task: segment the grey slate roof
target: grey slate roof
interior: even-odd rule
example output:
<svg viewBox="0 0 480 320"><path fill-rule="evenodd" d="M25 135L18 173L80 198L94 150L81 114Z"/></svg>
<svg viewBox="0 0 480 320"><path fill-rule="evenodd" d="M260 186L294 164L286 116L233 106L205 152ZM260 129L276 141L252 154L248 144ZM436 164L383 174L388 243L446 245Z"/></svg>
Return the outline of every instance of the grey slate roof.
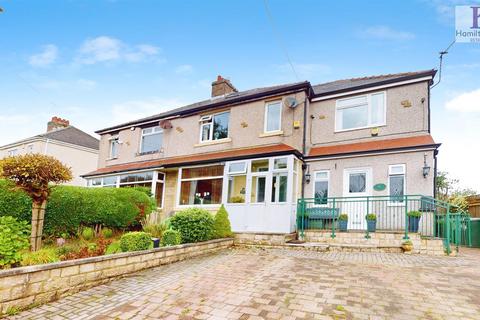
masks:
<svg viewBox="0 0 480 320"><path fill-rule="evenodd" d="M428 76L434 76L437 71L432 69L413 72L409 72L365 77L340 80L311 86L310 82L306 81L252 89L233 93L223 96L213 98L188 105L144 118L117 125L96 131L99 134L125 127L137 125L144 122L150 122L173 116L197 112L199 111L224 105L236 103L280 93L284 93L290 91L303 89L308 90L309 94L314 97L344 92L364 88L413 79Z"/></svg>
<svg viewBox="0 0 480 320"><path fill-rule="evenodd" d="M68 126L68 127L56 130L35 136L36 137L40 137L72 144L93 149L99 150L99 140L95 138L81 130L80 130L73 126Z"/></svg>
<svg viewBox="0 0 480 320"><path fill-rule="evenodd" d="M216 97L184 106L154 115L107 128L96 131L96 133L100 133L106 131L127 126L155 120L182 114L199 111L208 108L212 108L220 105L231 104L241 101L245 101L260 96L264 96L292 90L297 90L303 88L310 88L310 83L306 81L302 82L299 82L273 86L252 89L228 94L220 97Z"/></svg>
<svg viewBox="0 0 480 320"><path fill-rule="evenodd" d="M339 93L351 90L380 85L413 79L426 76L434 76L437 71L432 69L430 70L425 70L413 72L408 72L402 73L381 75L347 79L324 83L312 86L314 94L314 96L330 95L335 93Z"/></svg>

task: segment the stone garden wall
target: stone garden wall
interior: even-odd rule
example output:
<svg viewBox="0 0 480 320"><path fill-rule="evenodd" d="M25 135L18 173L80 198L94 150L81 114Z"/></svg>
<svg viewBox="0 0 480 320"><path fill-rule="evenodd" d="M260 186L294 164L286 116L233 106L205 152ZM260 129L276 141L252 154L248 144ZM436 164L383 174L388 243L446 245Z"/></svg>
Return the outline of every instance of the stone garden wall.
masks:
<svg viewBox="0 0 480 320"><path fill-rule="evenodd" d="M201 255L218 251L233 246L233 239L218 239L205 242L158 248L144 251L130 252L61 262L34 266L23 267L0 271L0 316L11 308L25 308L57 299L61 297L111 280L140 270L174 262Z"/></svg>

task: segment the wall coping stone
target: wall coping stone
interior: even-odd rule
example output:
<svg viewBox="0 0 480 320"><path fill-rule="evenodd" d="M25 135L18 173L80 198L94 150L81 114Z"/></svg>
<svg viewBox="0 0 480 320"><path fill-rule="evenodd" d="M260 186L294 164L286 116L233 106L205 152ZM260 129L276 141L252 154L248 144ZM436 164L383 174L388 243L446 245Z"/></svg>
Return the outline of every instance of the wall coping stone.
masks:
<svg viewBox="0 0 480 320"><path fill-rule="evenodd" d="M228 242L234 240L233 238L224 238L220 239L216 239L202 242L182 244L174 246L162 247L139 251L134 251L122 253L98 256L52 263L37 265L21 267L3 270L0 271L0 278L9 276L27 274L36 272L73 266L77 266L90 263L105 261L122 258L123 257L130 257L148 254L149 253L173 251L184 248L203 246L207 246L214 243Z"/></svg>

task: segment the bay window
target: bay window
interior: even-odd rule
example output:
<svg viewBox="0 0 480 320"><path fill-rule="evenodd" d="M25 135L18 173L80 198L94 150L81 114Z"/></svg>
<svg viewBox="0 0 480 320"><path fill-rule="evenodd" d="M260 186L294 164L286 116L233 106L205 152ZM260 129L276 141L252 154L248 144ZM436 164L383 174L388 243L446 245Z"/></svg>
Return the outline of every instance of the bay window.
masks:
<svg viewBox="0 0 480 320"><path fill-rule="evenodd" d="M386 99L386 93L384 92L370 94L337 100L336 105L336 131L366 128L371 127L385 125Z"/></svg>
<svg viewBox="0 0 480 320"><path fill-rule="evenodd" d="M224 112L222 113L207 116L203 116L200 120L200 141L203 142L224 139L228 138L229 120L230 112Z"/></svg>
<svg viewBox="0 0 480 320"><path fill-rule="evenodd" d="M182 168L179 173L180 177L180 190L179 205L201 205L220 204L222 197L223 172L224 168L223 165L213 165L215 166L210 166L187 168Z"/></svg>
<svg viewBox="0 0 480 320"><path fill-rule="evenodd" d="M262 159L260 160L252 160L251 165L251 170L252 180L250 202L253 203L265 203L266 197L267 175L269 168L269 159Z"/></svg>
<svg viewBox="0 0 480 320"><path fill-rule="evenodd" d="M389 187L390 203L402 204L404 200L405 190L405 176L406 168L405 164L398 164L394 165L389 165L389 176L388 181Z"/></svg>
<svg viewBox="0 0 480 320"><path fill-rule="evenodd" d="M287 200L288 173L288 158L278 158L274 160L274 164L272 180L271 197L271 203L279 203L286 202Z"/></svg>
<svg viewBox="0 0 480 320"><path fill-rule="evenodd" d="M228 194L227 203L245 203L246 188L247 180L247 162L243 161L244 162L233 162L228 165Z"/></svg>
<svg viewBox="0 0 480 320"><path fill-rule="evenodd" d="M140 152L141 154L146 153L152 153L160 151L162 147L163 141L163 130L158 126L142 129L141 138L141 147Z"/></svg>

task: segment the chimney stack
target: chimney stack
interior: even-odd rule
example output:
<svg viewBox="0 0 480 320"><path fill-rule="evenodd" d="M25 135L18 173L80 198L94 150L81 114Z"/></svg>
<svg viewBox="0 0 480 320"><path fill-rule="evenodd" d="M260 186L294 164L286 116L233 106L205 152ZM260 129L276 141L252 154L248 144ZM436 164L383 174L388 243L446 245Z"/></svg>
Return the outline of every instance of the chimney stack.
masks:
<svg viewBox="0 0 480 320"><path fill-rule="evenodd" d="M220 75L218 75L217 80L213 82L212 83L212 92L211 94L212 98L215 97L225 95L234 92L238 92L238 90L234 87L230 81L230 80L224 78Z"/></svg>
<svg viewBox="0 0 480 320"><path fill-rule="evenodd" d="M64 128L68 127L70 125L68 120L64 119L55 116L50 119L52 120L48 122L47 127L47 132L49 132Z"/></svg>

